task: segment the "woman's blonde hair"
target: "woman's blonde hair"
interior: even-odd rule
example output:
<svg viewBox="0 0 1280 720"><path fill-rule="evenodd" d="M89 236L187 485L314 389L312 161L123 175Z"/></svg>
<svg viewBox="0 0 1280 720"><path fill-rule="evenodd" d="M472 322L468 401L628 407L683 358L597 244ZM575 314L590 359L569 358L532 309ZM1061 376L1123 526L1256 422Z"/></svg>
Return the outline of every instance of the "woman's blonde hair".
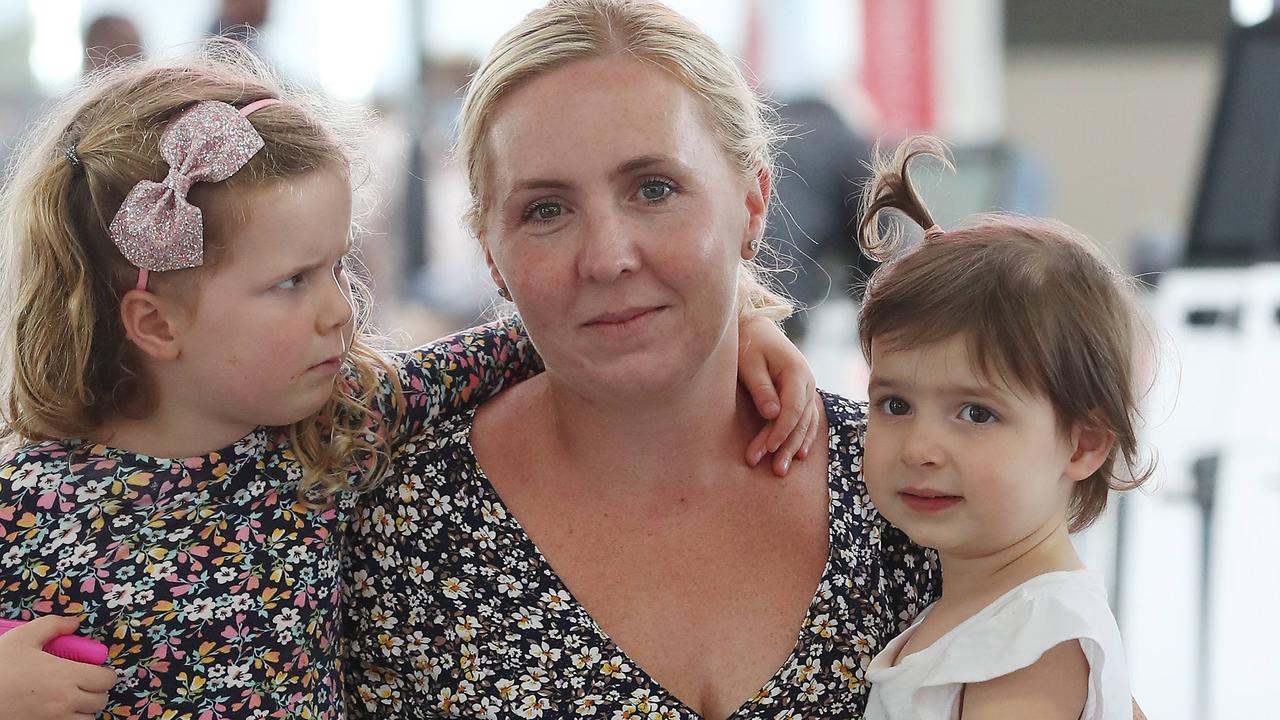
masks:
<svg viewBox="0 0 1280 720"><path fill-rule="evenodd" d="M283 100L249 116L265 147L226 182L195 185L188 198L204 213L205 258L203 267L152 275L152 286L186 289L217 266L238 223L245 219L245 194L266 183L278 182L322 169L337 169L356 187L363 167L355 146L367 118L282 84L250 50L230 40L212 39L179 61L131 63L91 77L57 103L28 135L8 173L0 205L3 258L0 275L6 285L0 382L4 394L0 409L0 440L37 441L83 439L113 416L143 417L155 409L155 399L136 347L127 340L118 308L123 294L136 283L138 272L121 254L108 235L108 227L127 193L142 179L160 181L168 172L157 145L168 120L178 111L200 101L214 100L240 106L265 97ZM376 416L372 403L378 383L396 380L382 356L370 343L367 288L352 273L356 334L346 358L346 381L338 383L322 411L287 428L294 452L304 468L303 496L316 499L348 486L348 470L359 465L373 478L384 468L388 449L383 433L366 433Z"/></svg>
<svg viewBox="0 0 1280 720"><path fill-rule="evenodd" d="M773 177L778 136L771 110L752 90L730 56L692 22L659 2L643 0L553 0L531 13L499 39L472 78L462 106L455 155L466 171L471 198L463 220L471 231L478 235L488 211L489 156L487 138L491 118L502 98L534 78L574 61L624 54L670 73L701 99L708 125L737 169L746 177ZM792 314L793 304L766 280L763 267L752 261L743 261L739 275L739 308L742 313L780 320Z"/></svg>
<svg viewBox="0 0 1280 720"><path fill-rule="evenodd" d="M870 360L873 340L896 347L931 344L956 336L966 338L976 366L986 374L1046 395L1054 409L1059 427L1064 430L1080 425L1109 432L1115 441L1107 458L1092 476L1075 484L1069 510L1070 529L1074 532L1089 526L1105 510L1109 491L1135 489L1151 476L1154 465L1139 466L1137 430L1139 397L1137 360L1143 326L1132 282L1111 266L1084 235L1057 221L1003 214L982 215L963 228L927 232L923 242L898 253L903 229L895 224L883 235L879 228L881 211L896 211L924 229L934 227L934 219L910 181L907 168L915 158L931 158L948 165L945 146L934 137L920 136L906 139L893 154L876 153L873 178L864 192L864 214L859 227L859 245L869 257L887 260L869 279L860 314L859 334L863 353Z"/></svg>

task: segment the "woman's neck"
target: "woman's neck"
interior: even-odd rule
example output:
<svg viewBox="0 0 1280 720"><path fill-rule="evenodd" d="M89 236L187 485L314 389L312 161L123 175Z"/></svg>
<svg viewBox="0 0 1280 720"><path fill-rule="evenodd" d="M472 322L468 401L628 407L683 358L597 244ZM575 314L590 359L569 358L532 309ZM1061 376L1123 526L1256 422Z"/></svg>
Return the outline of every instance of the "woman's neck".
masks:
<svg viewBox="0 0 1280 720"><path fill-rule="evenodd" d="M623 477L626 482L651 484L668 478L684 483L723 474L724 459L742 457L748 441L761 425L748 396L738 389L735 365L727 369L704 367L699 377L661 394L653 393L629 397L589 395L578 390L572 383L560 381L553 373L546 373L545 381L531 387L539 396L531 406L542 409L549 445L570 466L597 477ZM716 467L722 472L703 472Z"/></svg>

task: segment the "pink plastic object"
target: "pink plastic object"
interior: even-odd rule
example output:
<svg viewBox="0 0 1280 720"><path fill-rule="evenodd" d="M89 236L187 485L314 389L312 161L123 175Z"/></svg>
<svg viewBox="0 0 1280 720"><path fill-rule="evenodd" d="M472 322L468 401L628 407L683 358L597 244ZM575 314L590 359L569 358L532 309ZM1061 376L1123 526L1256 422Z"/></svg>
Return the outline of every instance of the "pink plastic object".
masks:
<svg viewBox="0 0 1280 720"><path fill-rule="evenodd" d="M92 639L75 635L65 635L54 639L43 647L44 652L66 659L89 664L98 665L104 664L108 655L108 650L106 646ZM0 635L24 624L27 621L20 621L0 619Z"/></svg>

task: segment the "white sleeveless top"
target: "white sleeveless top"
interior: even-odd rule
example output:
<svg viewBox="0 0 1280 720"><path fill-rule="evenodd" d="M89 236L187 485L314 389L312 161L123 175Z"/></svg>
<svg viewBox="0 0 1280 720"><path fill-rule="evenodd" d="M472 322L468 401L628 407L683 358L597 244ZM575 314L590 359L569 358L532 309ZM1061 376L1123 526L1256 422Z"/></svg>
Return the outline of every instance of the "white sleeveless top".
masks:
<svg viewBox="0 0 1280 720"><path fill-rule="evenodd" d="M1129 720L1132 716L1131 697L1123 648L1118 628L1110 610L1102 577L1091 570L1049 572L1022 583L955 627L925 649L904 656L895 667L892 663L932 607L921 614L913 625L893 640L874 658L865 675L871 686L865 720L953 720L960 719L962 686L1000 677L1033 664L1043 653L1061 642L1078 639L1089 665L1088 694L1081 720Z"/></svg>

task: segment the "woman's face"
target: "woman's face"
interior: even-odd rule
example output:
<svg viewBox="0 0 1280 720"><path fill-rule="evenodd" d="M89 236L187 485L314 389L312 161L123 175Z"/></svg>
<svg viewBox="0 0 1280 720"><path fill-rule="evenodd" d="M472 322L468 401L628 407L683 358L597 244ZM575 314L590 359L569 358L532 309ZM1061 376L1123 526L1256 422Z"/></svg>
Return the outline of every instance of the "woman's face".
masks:
<svg viewBox="0 0 1280 720"><path fill-rule="evenodd" d="M489 175L486 218L480 234L495 281L508 288L549 371L589 394L596 390L614 396L670 391L699 376L704 367L720 373L719 361L736 362L736 287L739 262L762 229L768 183L742 177L704 121L700 100L672 75L628 57L608 57L574 62L533 79L503 100L497 107L488 134Z"/></svg>

